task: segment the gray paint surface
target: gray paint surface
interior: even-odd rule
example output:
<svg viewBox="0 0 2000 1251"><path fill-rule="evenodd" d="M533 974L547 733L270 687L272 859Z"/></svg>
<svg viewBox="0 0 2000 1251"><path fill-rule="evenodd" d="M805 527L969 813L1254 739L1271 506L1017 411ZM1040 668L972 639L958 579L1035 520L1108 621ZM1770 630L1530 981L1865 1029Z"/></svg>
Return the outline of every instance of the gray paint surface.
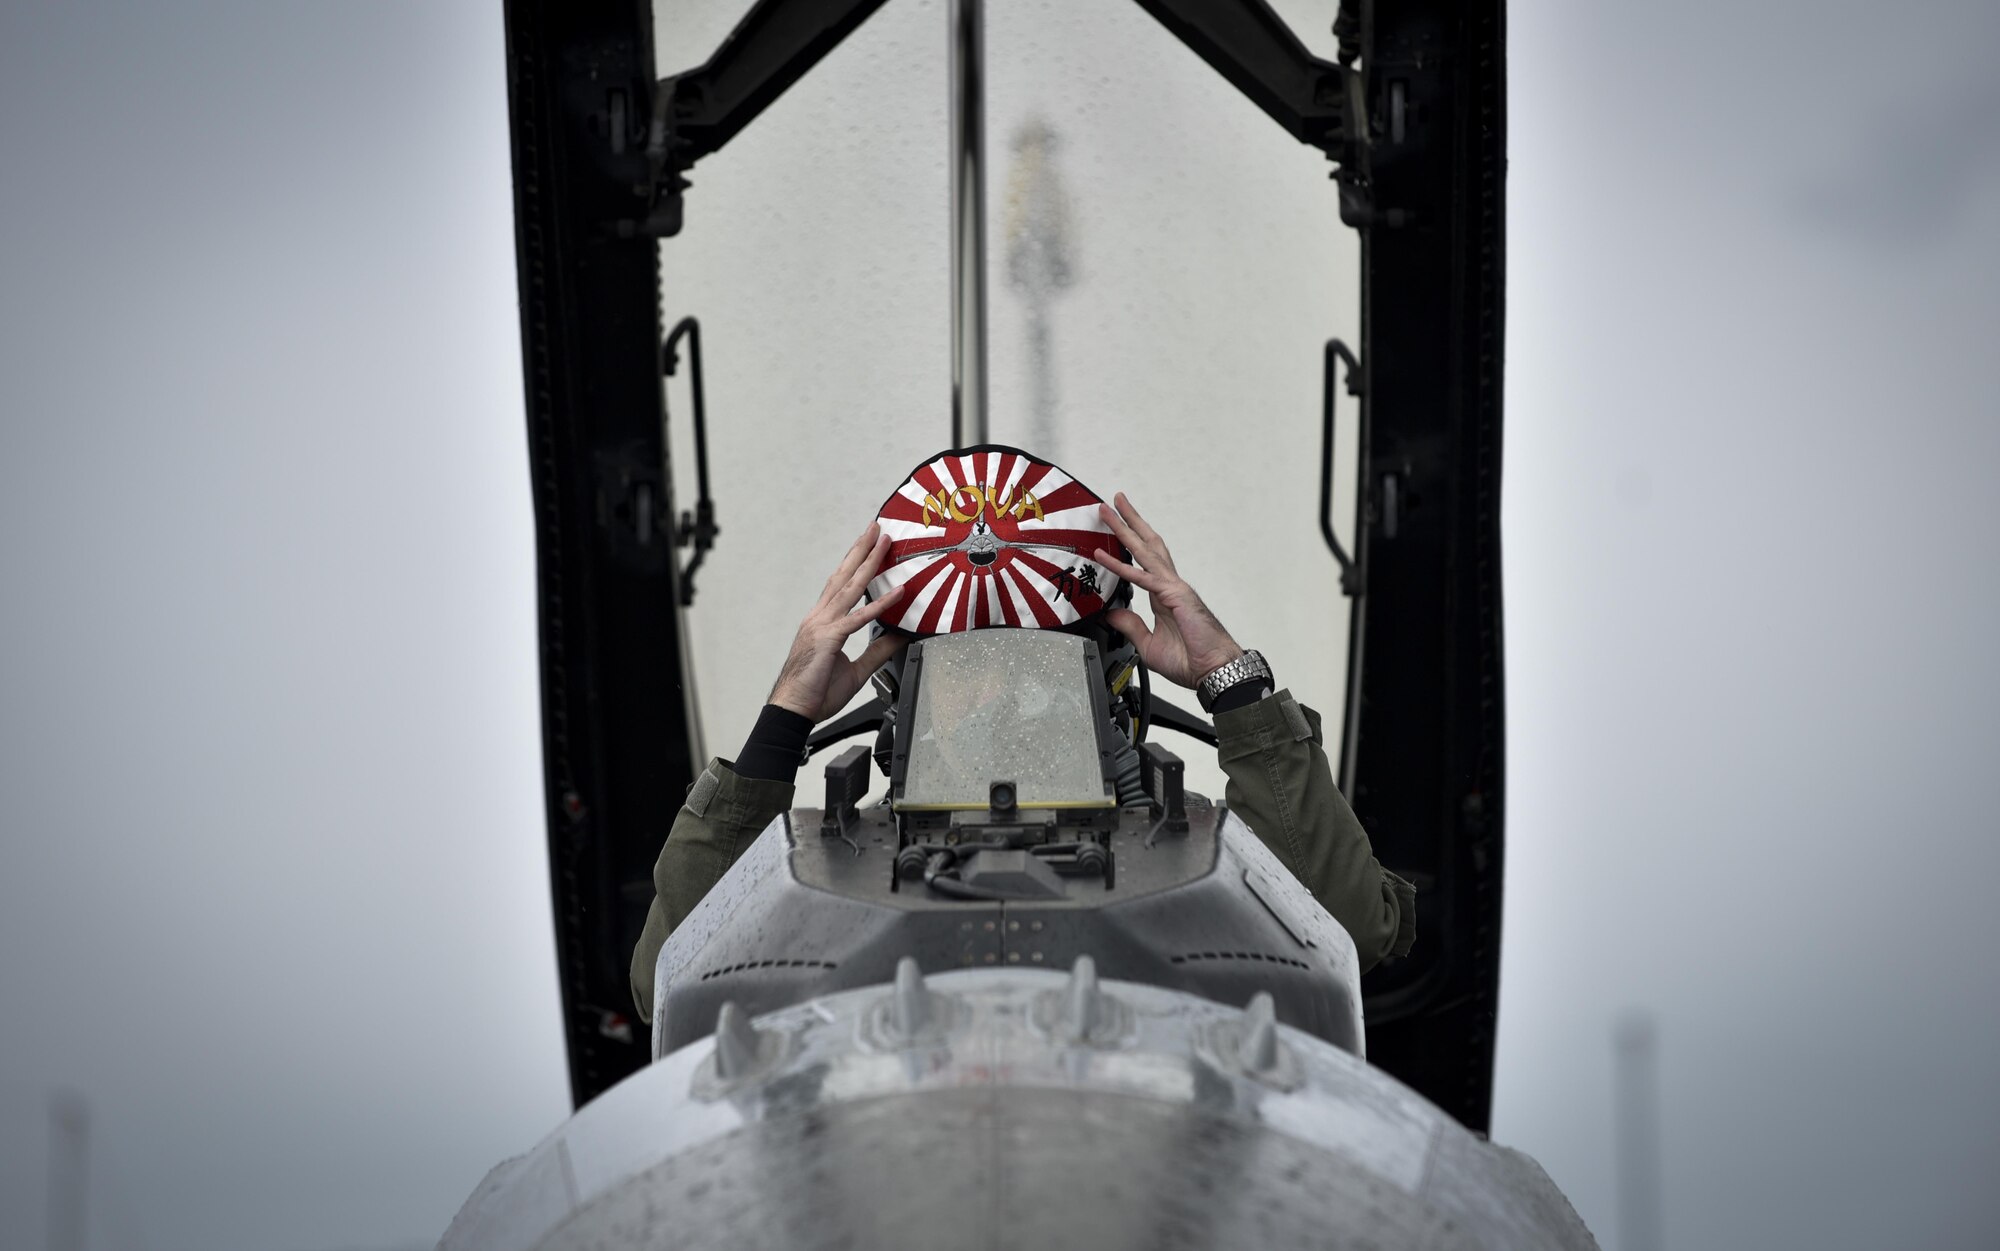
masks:
<svg viewBox="0 0 2000 1251"><path fill-rule="evenodd" d="M1474 1137L1437 1108L1351 1054L1303 1032L1279 1026L1274 1061L1261 1069L1241 1051L1244 1011L1183 993L1107 979L1094 991L1120 1028L1077 1043L1047 1023L1070 989L1062 972L1007 969L952 972L925 978L923 1025L906 1032L888 1024L896 991L881 985L818 998L758 1018L761 1060L729 1077L713 1040L698 1041L660 1059L583 1109L526 1155L499 1165L467 1202L440 1243L440 1251L669 1247L1173 1248L1306 1247L1586 1251L1597 1244L1534 1162Z"/></svg>

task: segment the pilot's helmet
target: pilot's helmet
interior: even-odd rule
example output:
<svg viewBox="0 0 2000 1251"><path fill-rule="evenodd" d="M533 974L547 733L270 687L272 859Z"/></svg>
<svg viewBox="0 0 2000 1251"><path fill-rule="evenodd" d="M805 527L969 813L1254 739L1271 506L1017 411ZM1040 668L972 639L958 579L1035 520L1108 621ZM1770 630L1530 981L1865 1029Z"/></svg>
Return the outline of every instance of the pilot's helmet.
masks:
<svg viewBox="0 0 2000 1251"><path fill-rule="evenodd" d="M1101 548L1127 561L1130 557L1098 513L1101 498L1057 466L1016 448L990 444L940 453L917 466L889 496L877 517L891 541L883 568L867 587L871 600L900 585L906 588L902 602L881 624L916 638L1000 626L1100 632L1104 610L1130 602L1130 588L1092 555Z"/></svg>

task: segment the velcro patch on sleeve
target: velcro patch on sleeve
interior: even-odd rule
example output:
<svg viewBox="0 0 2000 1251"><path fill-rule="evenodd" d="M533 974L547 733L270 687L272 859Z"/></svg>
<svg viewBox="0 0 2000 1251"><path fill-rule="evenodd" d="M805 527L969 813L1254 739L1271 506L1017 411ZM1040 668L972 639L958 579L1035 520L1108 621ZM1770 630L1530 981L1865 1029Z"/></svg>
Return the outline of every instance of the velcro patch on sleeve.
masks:
<svg viewBox="0 0 2000 1251"><path fill-rule="evenodd" d="M1282 710L1288 727L1294 740L1307 740L1313 738L1313 729L1304 711L1295 700L1288 696L1281 701Z"/></svg>
<svg viewBox="0 0 2000 1251"><path fill-rule="evenodd" d="M707 808L720 788L720 780L712 769L704 769L694 784L690 787L685 806L697 816L705 816Z"/></svg>

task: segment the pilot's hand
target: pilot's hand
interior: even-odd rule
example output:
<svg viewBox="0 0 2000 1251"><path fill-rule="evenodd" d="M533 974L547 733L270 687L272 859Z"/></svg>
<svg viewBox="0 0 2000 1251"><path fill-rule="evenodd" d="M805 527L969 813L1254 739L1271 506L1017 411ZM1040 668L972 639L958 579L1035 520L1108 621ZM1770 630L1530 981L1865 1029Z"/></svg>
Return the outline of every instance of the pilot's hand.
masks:
<svg viewBox="0 0 2000 1251"><path fill-rule="evenodd" d="M898 586L863 608L854 607L885 559L890 540L873 521L850 548L825 586L817 604L802 623L769 701L818 722L837 714L859 689L906 641L902 636L886 634L876 639L856 659L848 659L842 650L847 637L884 614L901 600L904 587Z"/></svg>
<svg viewBox="0 0 2000 1251"><path fill-rule="evenodd" d="M1100 503L1098 512L1135 559L1131 565L1100 549L1093 554L1098 563L1147 592L1155 623L1150 630L1136 613L1128 609L1111 609L1105 620L1133 641L1148 670L1191 689L1206 675L1244 653L1188 583L1179 576L1165 543L1121 492L1115 496L1116 509Z"/></svg>

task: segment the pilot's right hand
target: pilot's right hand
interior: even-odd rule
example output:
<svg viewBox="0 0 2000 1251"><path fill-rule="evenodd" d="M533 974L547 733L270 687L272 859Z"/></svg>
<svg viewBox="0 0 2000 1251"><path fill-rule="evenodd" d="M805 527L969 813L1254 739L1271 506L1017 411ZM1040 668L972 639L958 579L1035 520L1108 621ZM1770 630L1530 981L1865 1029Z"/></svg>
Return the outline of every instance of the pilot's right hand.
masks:
<svg viewBox="0 0 2000 1251"><path fill-rule="evenodd" d="M872 642L856 659L848 660L842 649L849 636L884 614L901 600L904 589L900 584L863 608L854 608L885 558L891 540L873 521L850 548L826 584L817 604L802 623L769 701L818 723L838 713L869 678L908 640L899 635L885 634Z"/></svg>
<svg viewBox="0 0 2000 1251"><path fill-rule="evenodd" d="M1105 620L1133 642L1148 670L1191 689L1210 673L1244 653L1189 584L1179 576L1166 545L1122 492L1115 496L1116 509L1100 503L1099 514L1133 556L1131 565L1100 549L1093 554L1096 562L1147 592L1155 623L1150 630L1136 612L1122 608L1109 611Z"/></svg>

